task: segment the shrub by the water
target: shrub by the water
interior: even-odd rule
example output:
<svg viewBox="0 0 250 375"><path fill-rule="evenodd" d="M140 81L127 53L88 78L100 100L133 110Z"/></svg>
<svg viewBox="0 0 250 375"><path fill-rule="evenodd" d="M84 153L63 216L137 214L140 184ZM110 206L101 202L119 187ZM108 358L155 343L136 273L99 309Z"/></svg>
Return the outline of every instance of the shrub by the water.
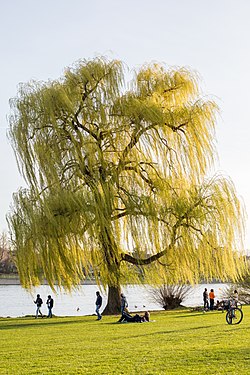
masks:
<svg viewBox="0 0 250 375"><path fill-rule="evenodd" d="M152 288L150 292L153 301L160 306L166 310L169 310L174 309L180 307L182 303L187 297L191 291L191 286L189 285L168 285L164 284L159 287L153 288Z"/></svg>

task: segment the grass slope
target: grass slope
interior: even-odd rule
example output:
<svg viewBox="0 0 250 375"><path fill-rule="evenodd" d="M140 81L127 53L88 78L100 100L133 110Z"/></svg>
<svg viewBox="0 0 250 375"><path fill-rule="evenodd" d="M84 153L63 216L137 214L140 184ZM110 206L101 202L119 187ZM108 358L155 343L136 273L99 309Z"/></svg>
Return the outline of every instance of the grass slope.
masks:
<svg viewBox="0 0 250 375"><path fill-rule="evenodd" d="M94 316L45 319L24 318L16 319L0 319L0 374L62 374L66 375L71 374L103 374L128 374L146 375L155 374L250 374L250 332L249 327L250 307L243 307L244 318L241 324L232 327L226 323L225 314L220 312L198 313L185 310L181 311L152 313L151 317L156 322L148 323L132 323L122 324L116 323L118 317L111 316L103 318L100 322L96 321Z"/></svg>

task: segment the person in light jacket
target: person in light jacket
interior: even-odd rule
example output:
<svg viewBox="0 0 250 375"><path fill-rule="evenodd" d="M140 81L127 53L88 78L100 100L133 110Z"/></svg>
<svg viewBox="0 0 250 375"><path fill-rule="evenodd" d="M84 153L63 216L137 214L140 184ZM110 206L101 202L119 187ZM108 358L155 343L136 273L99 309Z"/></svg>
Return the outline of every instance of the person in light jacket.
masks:
<svg viewBox="0 0 250 375"><path fill-rule="evenodd" d="M128 303L126 297L122 292L121 294L121 312L122 316L125 310L126 309L128 308Z"/></svg>

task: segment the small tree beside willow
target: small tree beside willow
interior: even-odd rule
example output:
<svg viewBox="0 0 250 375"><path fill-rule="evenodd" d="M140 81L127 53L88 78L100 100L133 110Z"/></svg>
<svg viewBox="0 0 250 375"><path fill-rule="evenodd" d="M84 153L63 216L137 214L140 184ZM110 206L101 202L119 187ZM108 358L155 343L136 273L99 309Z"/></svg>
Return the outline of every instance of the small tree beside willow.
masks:
<svg viewBox="0 0 250 375"><path fill-rule="evenodd" d="M181 306L181 305L189 295L191 293L192 287L193 286L183 284L179 285L169 285L163 284L163 285L153 288L150 289L150 293L151 299L154 302L158 305L166 310L169 310L177 308Z"/></svg>
<svg viewBox="0 0 250 375"><path fill-rule="evenodd" d="M17 273L17 271L15 265L15 261L12 250L11 251L10 243L6 234L7 233L2 232L1 234L0 232L0 274L12 274Z"/></svg>
<svg viewBox="0 0 250 375"><path fill-rule="evenodd" d="M21 282L26 287L39 284L45 277L52 288L56 284L68 289L78 284L88 274L88 270L93 270L97 283L108 289L108 303L104 312L113 313L119 311L121 285L130 282L161 283L162 278L172 283L181 282L196 282L201 277L208 279L215 277L224 280L228 276L236 278L241 269L241 263L237 251L242 248L243 213L231 179L218 176L208 180L204 178L214 161L214 127L217 108L215 102L200 98L196 77L186 69L167 69L161 65L153 64L144 66L136 73L128 89L124 82L124 65L119 61L108 61L102 57L90 61L83 60L67 70L61 79L47 82L31 82L20 86L17 97L11 100L10 136L21 171L27 182L29 188L20 190L15 194L12 211L8 218Z"/></svg>

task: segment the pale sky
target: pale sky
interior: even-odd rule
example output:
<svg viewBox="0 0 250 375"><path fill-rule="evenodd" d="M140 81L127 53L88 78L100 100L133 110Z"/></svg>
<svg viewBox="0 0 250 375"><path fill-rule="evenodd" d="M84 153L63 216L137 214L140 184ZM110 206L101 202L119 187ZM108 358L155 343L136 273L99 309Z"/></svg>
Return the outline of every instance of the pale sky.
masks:
<svg viewBox="0 0 250 375"><path fill-rule="evenodd" d="M231 177L236 187L238 194L244 202L249 216L250 208L250 177L249 162L250 150L249 146L250 136L250 4L249 0L79 0L45 0L41 1L29 0L0 0L0 33L1 37L0 88L0 231L7 229L6 216L12 201L12 194L25 184L18 171L14 153L6 136L8 125L7 118L10 112L8 100L16 95L18 84L32 79L39 80L55 79L61 76L65 68L81 58L92 58L100 55L120 59L131 68L137 68L144 63L153 61L162 62L170 66L185 66L198 72L201 78L201 86L204 93L215 100L220 107L221 113L217 123L217 145L219 160L216 169ZM250 250L250 219L247 220L245 246Z"/></svg>

